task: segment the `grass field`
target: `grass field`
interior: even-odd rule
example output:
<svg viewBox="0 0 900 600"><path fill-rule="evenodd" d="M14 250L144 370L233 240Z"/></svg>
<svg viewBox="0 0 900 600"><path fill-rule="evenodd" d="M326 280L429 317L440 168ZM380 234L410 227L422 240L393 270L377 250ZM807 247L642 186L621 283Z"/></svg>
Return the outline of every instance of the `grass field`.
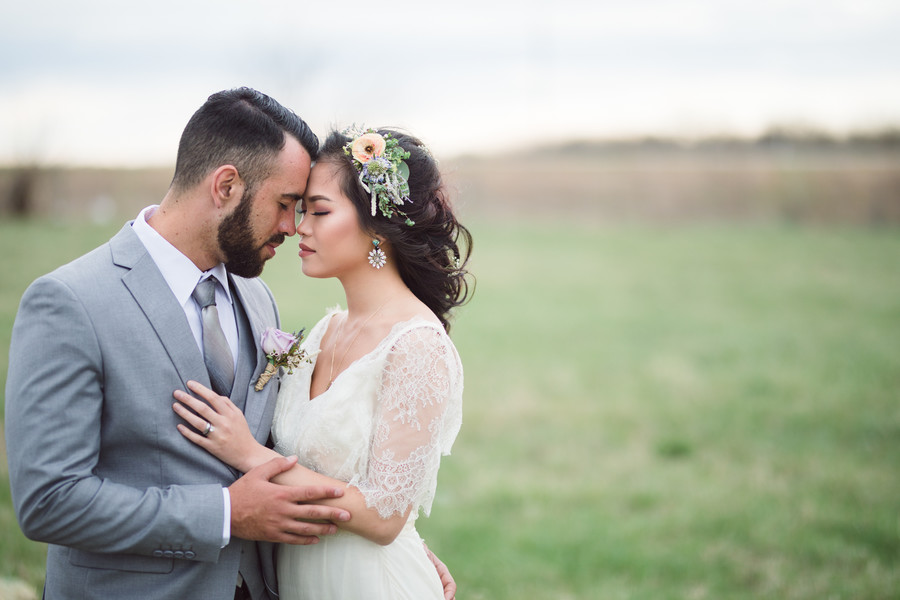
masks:
<svg viewBox="0 0 900 600"><path fill-rule="evenodd" d="M540 220L528 224L481 221L474 224L477 289L473 302L462 310L452 332L466 367L465 419L453 455L445 459L432 517L420 522L420 532L456 575L460 600L549 599L898 598L900 578L900 231L889 228L800 228L774 225L594 226ZM9 334L19 297L31 279L107 239L118 227L0 222L0 375L5 379ZM301 279L292 240L266 270L287 328L309 326L342 297L334 284ZM24 540L14 524L6 476L0 478L0 577L21 578L37 588L42 582L43 546Z"/></svg>

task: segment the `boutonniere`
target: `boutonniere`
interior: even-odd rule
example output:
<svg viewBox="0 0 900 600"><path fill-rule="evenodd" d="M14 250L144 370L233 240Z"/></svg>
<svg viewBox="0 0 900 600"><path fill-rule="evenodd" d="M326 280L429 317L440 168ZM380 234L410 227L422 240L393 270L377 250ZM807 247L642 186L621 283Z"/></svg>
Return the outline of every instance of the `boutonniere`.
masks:
<svg viewBox="0 0 900 600"><path fill-rule="evenodd" d="M304 336L304 330L291 334L270 326L264 332L261 339L261 346L268 360L266 368L260 375L255 385L255 391L261 391L280 367L285 367L290 374L303 361L310 363L313 356L300 349L300 344Z"/></svg>

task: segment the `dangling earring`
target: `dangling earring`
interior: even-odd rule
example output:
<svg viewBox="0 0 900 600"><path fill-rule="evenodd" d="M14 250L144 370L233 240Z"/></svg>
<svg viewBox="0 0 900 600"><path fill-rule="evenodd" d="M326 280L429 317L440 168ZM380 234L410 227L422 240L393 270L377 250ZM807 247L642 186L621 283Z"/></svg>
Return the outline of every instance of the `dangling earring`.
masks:
<svg viewBox="0 0 900 600"><path fill-rule="evenodd" d="M386 263L386 255L380 247L380 241L373 238L372 243L374 247L368 254L368 261L374 268L379 269L383 267Z"/></svg>

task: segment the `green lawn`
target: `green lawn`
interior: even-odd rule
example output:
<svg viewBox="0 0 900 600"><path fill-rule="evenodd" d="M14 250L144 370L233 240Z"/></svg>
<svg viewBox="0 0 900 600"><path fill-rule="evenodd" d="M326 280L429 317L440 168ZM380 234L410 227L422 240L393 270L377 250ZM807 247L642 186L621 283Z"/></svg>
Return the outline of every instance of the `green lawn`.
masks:
<svg viewBox="0 0 900 600"><path fill-rule="evenodd" d="M463 599L896 598L900 585L900 233L897 229L793 228L773 225L593 226L539 220L532 225L482 221L474 224L477 292L452 329L466 369L465 419L454 453L445 462L431 518L420 521L420 532L455 574ZM0 375L5 379L9 334L19 297L31 279L103 241L119 228L0 222ZM289 240L264 275L280 303L285 329L311 325L342 296L334 283L302 279L293 240ZM44 548L21 538L12 514L6 477L0 478L0 577L17 577L40 586Z"/></svg>

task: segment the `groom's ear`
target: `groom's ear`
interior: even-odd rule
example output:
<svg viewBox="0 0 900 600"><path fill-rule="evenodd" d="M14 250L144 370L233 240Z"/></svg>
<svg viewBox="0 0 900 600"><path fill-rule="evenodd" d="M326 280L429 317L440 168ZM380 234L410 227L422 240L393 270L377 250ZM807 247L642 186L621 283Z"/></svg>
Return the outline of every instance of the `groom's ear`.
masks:
<svg viewBox="0 0 900 600"><path fill-rule="evenodd" d="M229 208L239 202L243 195L245 185L236 168L232 165L222 165L213 172L210 183L211 187L211 195L217 208Z"/></svg>

